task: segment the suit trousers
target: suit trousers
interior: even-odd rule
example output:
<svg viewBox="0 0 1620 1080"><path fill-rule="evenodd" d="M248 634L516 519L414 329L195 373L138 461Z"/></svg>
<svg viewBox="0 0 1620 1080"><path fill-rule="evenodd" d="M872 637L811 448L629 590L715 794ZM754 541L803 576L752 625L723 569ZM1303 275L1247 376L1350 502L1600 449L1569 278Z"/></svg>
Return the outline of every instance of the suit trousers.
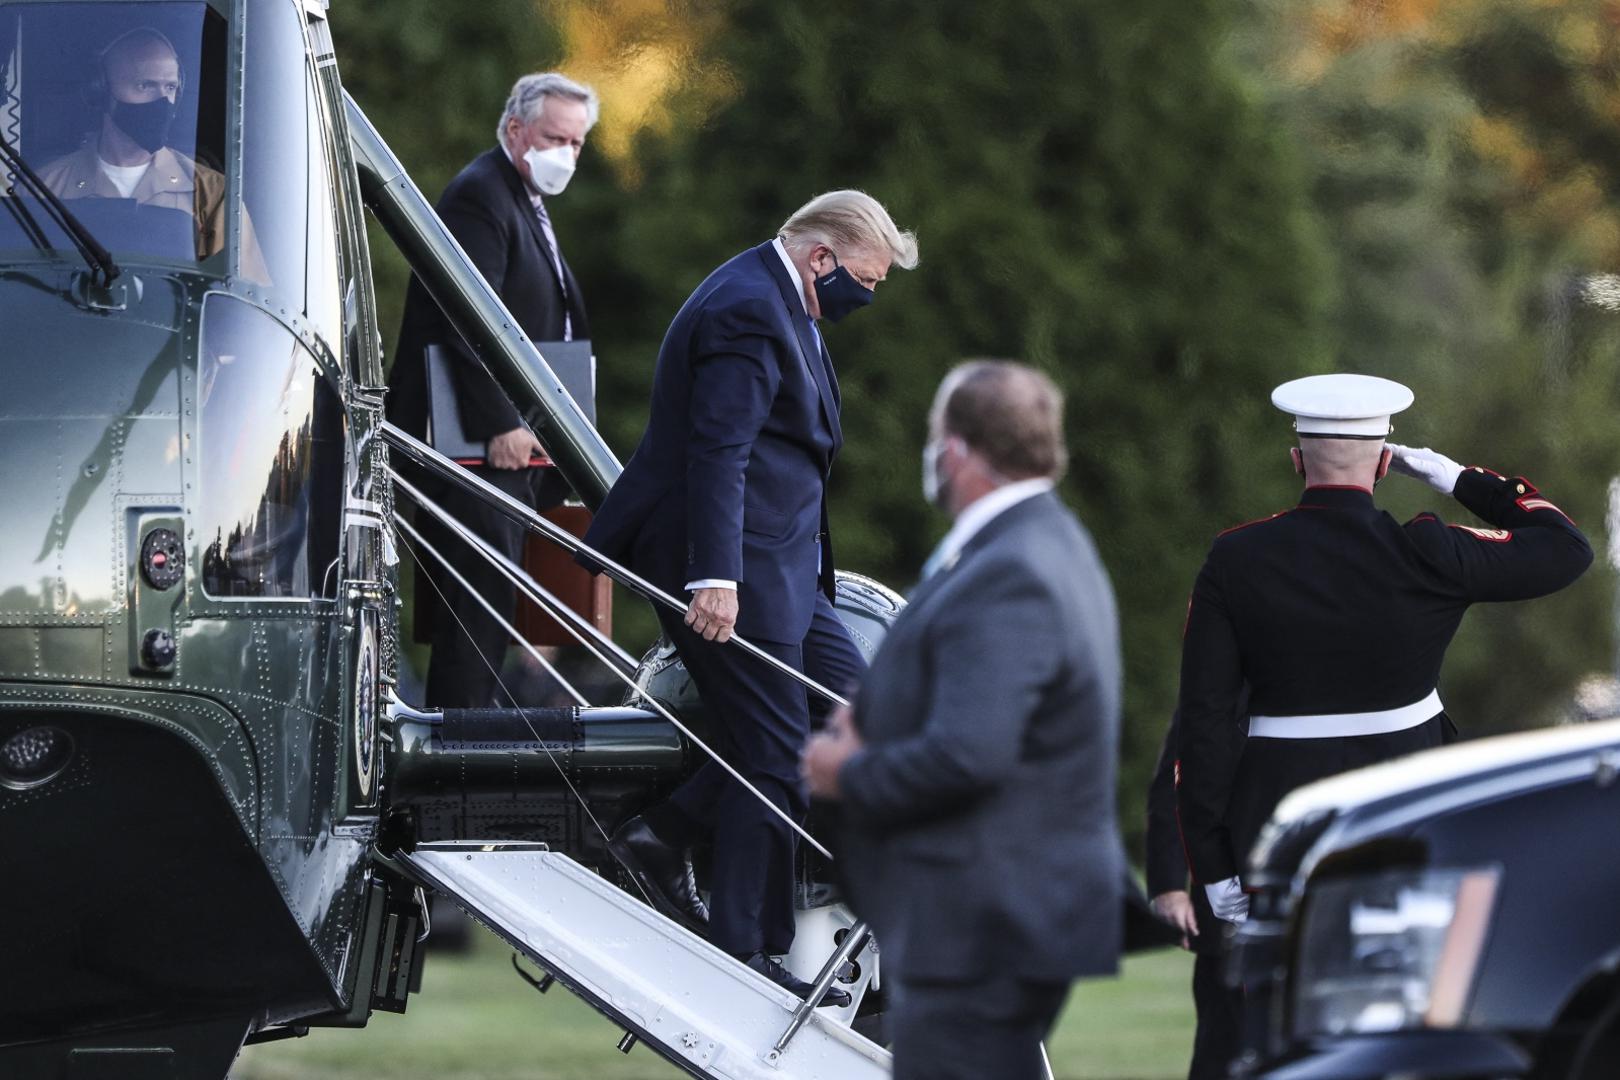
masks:
<svg viewBox="0 0 1620 1080"><path fill-rule="evenodd" d="M435 708L516 707L500 688L498 677L511 637L470 593L448 575L437 561L423 552L420 564L431 580L431 585L418 576L418 589L436 589L440 601L433 606L432 650L425 692L427 706ZM416 516L424 536L440 551L504 619L514 621L517 591L490 562L423 511ZM514 562L521 563L526 530L476 497L450 485L431 497L459 522ZM474 467L468 470L525 505L536 506L551 469L534 468L514 470Z"/></svg>
<svg viewBox="0 0 1620 1080"><path fill-rule="evenodd" d="M985 979L959 983L889 982L894 1080L1045 1080L1041 1048L1068 994L1069 983L1026 980L1002 973Z"/></svg>
<svg viewBox="0 0 1620 1080"><path fill-rule="evenodd" d="M1224 948L1201 953L1196 957L1192 980L1192 987L1197 1019L1196 1031L1188 1080L1225 1080L1230 1065L1240 1052L1243 1016L1243 991L1226 985L1225 976L1226 952Z"/></svg>
<svg viewBox="0 0 1620 1080"><path fill-rule="evenodd" d="M647 819L663 841L686 847L712 838L709 939L718 947L733 954L785 954L791 948L795 927L793 902L795 833L712 760L708 760ZM706 641L686 627L680 615L660 609L660 621L693 678L710 719L711 746L776 806L802 825L808 806L808 794L799 774L799 762L811 729L811 713L823 714L829 706L786 675L731 646ZM846 694L865 675L866 663L829 601L819 593L811 625L802 642L778 643L751 639L753 644L834 691Z"/></svg>

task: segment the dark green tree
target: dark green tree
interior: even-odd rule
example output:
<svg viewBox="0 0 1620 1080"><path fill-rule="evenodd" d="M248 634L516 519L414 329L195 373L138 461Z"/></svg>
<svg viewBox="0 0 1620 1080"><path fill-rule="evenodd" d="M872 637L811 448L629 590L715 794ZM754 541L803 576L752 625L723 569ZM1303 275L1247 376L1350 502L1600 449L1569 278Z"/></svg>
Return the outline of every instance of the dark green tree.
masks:
<svg viewBox="0 0 1620 1080"><path fill-rule="evenodd" d="M475 3L434 0L345 0L331 5L332 31L344 86L369 116L428 199L435 202L449 180L475 156L494 145L496 127L509 90L519 74L552 65L562 49L556 27L538 16L534 0L479 0ZM380 322L389 358L398 329L409 272L387 235L368 218Z"/></svg>

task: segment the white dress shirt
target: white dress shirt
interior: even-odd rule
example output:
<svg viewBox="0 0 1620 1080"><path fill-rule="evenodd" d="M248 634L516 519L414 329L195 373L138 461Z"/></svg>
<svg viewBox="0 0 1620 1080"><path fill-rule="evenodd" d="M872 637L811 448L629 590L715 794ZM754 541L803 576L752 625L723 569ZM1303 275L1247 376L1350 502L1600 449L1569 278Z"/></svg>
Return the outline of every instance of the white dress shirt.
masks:
<svg viewBox="0 0 1620 1080"><path fill-rule="evenodd" d="M151 160L135 166L120 166L114 165L98 157L97 161L101 170L117 190L122 198L131 198L135 189L151 167Z"/></svg>
<svg viewBox="0 0 1620 1080"><path fill-rule="evenodd" d="M954 565L962 550L972 538L994 519L1018 503L1055 489L1054 481L1044 476L1008 483L982 496L960 512L951 528L937 546L924 565L921 576L923 580Z"/></svg>
<svg viewBox="0 0 1620 1080"><path fill-rule="evenodd" d="M808 309L803 279L798 269L792 261L781 238L776 236L771 242L771 246L781 260L791 280L795 283L803 310L808 318ZM712 588L721 588L736 591L737 582L729 579L711 579L689 581L685 587L687 591L694 592L699 589ZM814 331L814 321L811 327Z"/></svg>
<svg viewBox="0 0 1620 1080"><path fill-rule="evenodd" d="M803 309L808 317L808 308L803 279L799 270L793 262L786 249L783 240L778 236L771 241L771 245L779 257L791 280L795 283L801 303Z"/></svg>

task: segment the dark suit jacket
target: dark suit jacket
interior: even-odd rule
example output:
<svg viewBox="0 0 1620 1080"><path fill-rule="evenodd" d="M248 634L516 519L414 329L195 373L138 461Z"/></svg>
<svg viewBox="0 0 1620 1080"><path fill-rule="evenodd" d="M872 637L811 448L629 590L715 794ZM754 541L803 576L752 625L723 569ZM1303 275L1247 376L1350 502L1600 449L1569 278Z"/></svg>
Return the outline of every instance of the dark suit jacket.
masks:
<svg viewBox="0 0 1620 1080"><path fill-rule="evenodd" d="M680 308L661 346L653 385L650 418L642 440L596 515L585 541L678 595L688 581L712 578L739 581L739 634L779 642L800 642L810 626L817 582L831 599L833 560L827 532L824 483L841 440L837 381L800 300L797 286L769 242L734 257L711 274Z"/></svg>
<svg viewBox="0 0 1620 1080"><path fill-rule="evenodd" d="M997 972L1030 979L1060 980L1115 971L1120 947L1125 863L1117 829L1115 795L1121 676L1117 615L1110 583L1087 532L1052 494L1042 494L1008 508L969 541L955 565L924 582L886 635L855 701L855 722L867 745L839 773L844 800L843 872L854 909L874 926L886 966L903 980L981 980Z"/></svg>
<svg viewBox="0 0 1620 1080"><path fill-rule="evenodd" d="M580 289L564 259L564 279L559 281L545 237L520 175L499 146L478 156L450 182L435 208L439 216L532 341L559 341L564 334L565 292L575 340L590 337ZM420 281L412 276L390 379L387 412L391 421L420 438L425 434L428 403L424 349L429 344L447 344L457 362L453 374L462 426L469 439L487 439L518 427L521 417L504 392L454 331Z"/></svg>

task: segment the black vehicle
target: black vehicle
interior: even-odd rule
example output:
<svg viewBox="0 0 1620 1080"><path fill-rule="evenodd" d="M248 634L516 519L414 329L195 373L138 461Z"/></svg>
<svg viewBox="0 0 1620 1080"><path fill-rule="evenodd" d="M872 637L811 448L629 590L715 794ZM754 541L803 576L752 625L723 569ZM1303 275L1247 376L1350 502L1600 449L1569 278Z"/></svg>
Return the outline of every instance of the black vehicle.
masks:
<svg viewBox="0 0 1620 1080"><path fill-rule="evenodd" d="M1246 984L1248 1051L1241 1063L1242 1075L1284 1080L1375 1078L1612 1078L1620 1076L1620 863L1614 845L1620 823L1620 721L1611 720L1483 740L1421 754L1303 788L1284 801L1251 855L1256 893L1249 920L1237 931L1232 969Z"/></svg>

